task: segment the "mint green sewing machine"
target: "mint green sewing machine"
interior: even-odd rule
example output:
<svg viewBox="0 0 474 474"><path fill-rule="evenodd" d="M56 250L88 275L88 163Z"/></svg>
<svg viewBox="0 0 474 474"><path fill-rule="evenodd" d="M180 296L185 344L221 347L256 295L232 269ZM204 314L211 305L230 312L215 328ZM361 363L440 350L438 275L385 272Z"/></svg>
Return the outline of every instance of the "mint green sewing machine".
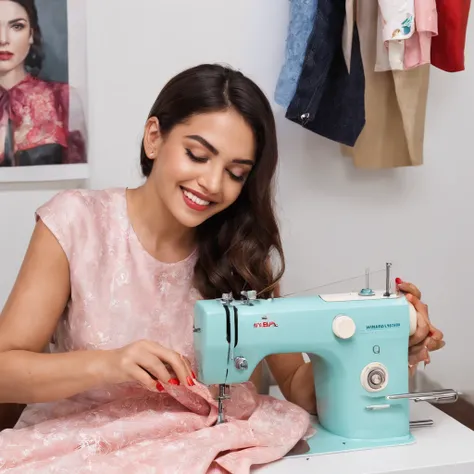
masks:
<svg viewBox="0 0 474 474"><path fill-rule="evenodd" d="M416 331L416 311L403 295L390 292L389 267L387 263L387 283L385 291L374 291L367 287L356 293L258 299L253 291L243 292L239 301L228 294L217 300L205 300L196 302L194 316L194 343L198 369L197 380L208 385L219 385L219 410L217 423L225 422L225 399L229 397L229 385L247 381L260 361L270 354L299 352L308 354L313 367L317 404L318 420L314 422L317 434L307 441L306 447L294 455L310 455L409 444L415 441L410 428L432 424L430 420L410 421L409 400L445 403L457 401L458 395L453 389L424 393L409 393L408 354L408 337Z"/></svg>

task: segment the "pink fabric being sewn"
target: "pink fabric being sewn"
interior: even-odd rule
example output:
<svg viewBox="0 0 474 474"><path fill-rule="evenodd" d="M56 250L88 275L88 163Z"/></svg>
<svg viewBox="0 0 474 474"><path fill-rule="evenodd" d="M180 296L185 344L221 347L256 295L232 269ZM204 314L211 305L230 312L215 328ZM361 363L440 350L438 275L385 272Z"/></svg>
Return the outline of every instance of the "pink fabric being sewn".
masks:
<svg viewBox="0 0 474 474"><path fill-rule="evenodd" d="M415 0L415 23L416 27L415 32L411 37L406 39L405 42L404 68L409 69L425 64L431 63L431 49L432 37L438 35L438 18L436 4L436 0Z"/></svg>
<svg viewBox="0 0 474 474"><path fill-rule="evenodd" d="M217 407L209 388L198 383L193 387L166 385L164 393L150 392L137 383L101 387L59 402L31 405L26 408L15 428L0 433L0 471L11 474L82 473L98 472L102 474L135 473L248 473L252 465L268 463L280 459L301 439L312 435L309 414L292 403L257 394L251 382L231 387L231 399L225 402L229 423L215 426ZM196 370L192 341L193 307L200 295L191 285L196 253L177 263L169 264L158 261L145 251L131 227L127 214L125 189L99 190L70 190L59 193L36 212L58 239L69 260L71 275L71 299L55 333L52 351L114 349L140 339L150 339L186 355Z"/></svg>

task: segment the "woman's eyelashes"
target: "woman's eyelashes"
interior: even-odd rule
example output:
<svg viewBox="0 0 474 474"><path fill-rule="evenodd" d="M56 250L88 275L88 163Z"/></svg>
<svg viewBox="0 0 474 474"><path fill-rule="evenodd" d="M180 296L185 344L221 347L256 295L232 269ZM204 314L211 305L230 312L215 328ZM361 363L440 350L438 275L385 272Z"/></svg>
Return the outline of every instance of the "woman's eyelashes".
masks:
<svg viewBox="0 0 474 474"><path fill-rule="evenodd" d="M207 157L198 157L191 152L192 151L186 148L186 153L191 160L197 162L201 163L205 163L208 159Z"/></svg>
<svg viewBox="0 0 474 474"><path fill-rule="evenodd" d="M11 25L12 29L19 31L23 30L26 26L24 23L15 23Z"/></svg>
<svg viewBox="0 0 474 474"><path fill-rule="evenodd" d="M208 157L200 157L193 154L190 149L186 148L185 150L188 157L193 161L199 163L204 163L208 161ZM236 181L241 182L245 181L246 177L246 175L237 175L230 171L231 170L226 170L229 175L232 179Z"/></svg>

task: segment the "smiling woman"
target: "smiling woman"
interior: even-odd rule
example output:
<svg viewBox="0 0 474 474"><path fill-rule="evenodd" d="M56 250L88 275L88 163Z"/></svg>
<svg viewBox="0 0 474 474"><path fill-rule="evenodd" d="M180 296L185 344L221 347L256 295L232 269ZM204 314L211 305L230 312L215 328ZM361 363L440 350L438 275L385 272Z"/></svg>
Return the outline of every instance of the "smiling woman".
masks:
<svg viewBox="0 0 474 474"><path fill-rule="evenodd" d="M278 228L273 209L273 184L278 155L273 113L265 96L255 84L238 72L211 65L188 69L168 82L152 107L145 129L141 153L142 170L150 187L178 223L196 229L193 233L199 248L199 258L195 271L195 284L203 296L213 298L230 291L238 295L243 288L250 287L269 297L285 267ZM281 264L281 270L274 275L262 262L266 262L272 252L276 252Z"/></svg>
<svg viewBox="0 0 474 474"><path fill-rule="evenodd" d="M226 208L236 200L255 162L253 158L244 159L235 157L244 156L252 157L255 151L253 131L237 111L230 109L194 115L183 123L178 124L170 134L162 134L158 119L155 115L148 121L145 132L145 139L148 150L147 154L154 162L156 169L157 190L163 198L171 211L180 212L172 198L173 189L183 194L186 203L194 210L202 211L202 214L189 213L182 215L181 219L188 219L187 225L194 227L206 219ZM152 171L150 178L155 179Z"/></svg>

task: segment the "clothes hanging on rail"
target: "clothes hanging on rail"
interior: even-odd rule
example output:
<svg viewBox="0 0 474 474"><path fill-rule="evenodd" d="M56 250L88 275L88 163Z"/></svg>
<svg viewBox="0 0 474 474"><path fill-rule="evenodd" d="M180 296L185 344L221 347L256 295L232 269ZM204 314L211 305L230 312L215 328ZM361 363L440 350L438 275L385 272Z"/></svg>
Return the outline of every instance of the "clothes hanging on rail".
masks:
<svg viewBox="0 0 474 474"><path fill-rule="evenodd" d="M290 0L290 18L286 40L285 59L279 75L275 92L275 101L280 105L284 107L288 107L296 90L297 85L305 57L306 46L313 27L317 6L318 0Z"/></svg>
<svg viewBox="0 0 474 474"><path fill-rule="evenodd" d="M471 0L291 0L291 18L287 41L286 62L281 71L275 95L278 103L286 108L285 118L311 131L341 144L344 155L351 156L356 167L374 169L421 165L423 161L423 147L430 68L431 64L446 71L460 71L464 69L464 53L468 16ZM301 9L305 7L310 14L303 18ZM310 17L313 23L310 34Z"/></svg>
<svg viewBox="0 0 474 474"><path fill-rule="evenodd" d="M436 5L438 16L438 36L432 39L431 64L436 67L447 72L457 72L465 70L465 49L468 19L471 4L471 0L436 0Z"/></svg>
<svg viewBox="0 0 474 474"><path fill-rule="evenodd" d="M375 71L378 18L377 2L363 1L358 3L357 16L357 23L360 33L360 41L364 66L366 86L365 91L366 125L354 147L342 146L343 155L352 157L354 165L359 168L378 169L419 165L423 164L423 147L429 75L429 65L422 66L406 71L399 70L379 72Z"/></svg>
<svg viewBox="0 0 474 474"><path fill-rule="evenodd" d="M347 69L342 47L342 42L345 19L345 0L319 0L314 26L307 45L306 54L296 91L286 113L286 118L324 137L350 146L354 145L365 124L364 95L364 75L357 28L354 29L350 67L350 74Z"/></svg>

